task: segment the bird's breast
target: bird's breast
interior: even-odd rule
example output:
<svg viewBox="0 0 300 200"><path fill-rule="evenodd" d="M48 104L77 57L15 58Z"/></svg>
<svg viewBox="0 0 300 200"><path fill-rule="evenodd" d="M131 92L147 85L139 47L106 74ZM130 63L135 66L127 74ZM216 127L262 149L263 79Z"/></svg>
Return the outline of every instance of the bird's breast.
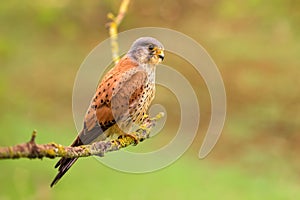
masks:
<svg viewBox="0 0 300 200"><path fill-rule="evenodd" d="M143 91L139 98L135 104L134 108L132 108L131 113L132 122L140 124L146 116L148 109L155 96L155 84L153 83L148 83L143 87Z"/></svg>

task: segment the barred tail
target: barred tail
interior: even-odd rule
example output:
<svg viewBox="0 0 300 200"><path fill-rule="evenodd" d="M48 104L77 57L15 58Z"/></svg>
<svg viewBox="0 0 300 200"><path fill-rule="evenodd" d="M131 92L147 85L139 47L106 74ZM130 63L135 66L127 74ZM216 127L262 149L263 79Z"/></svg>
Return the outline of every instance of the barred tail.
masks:
<svg viewBox="0 0 300 200"><path fill-rule="evenodd" d="M62 158L56 163L55 168L58 168L58 173L52 182L50 186L53 187L63 176L77 160L79 158ZM74 142L73 142L71 146L78 146L82 145L82 143L78 136Z"/></svg>

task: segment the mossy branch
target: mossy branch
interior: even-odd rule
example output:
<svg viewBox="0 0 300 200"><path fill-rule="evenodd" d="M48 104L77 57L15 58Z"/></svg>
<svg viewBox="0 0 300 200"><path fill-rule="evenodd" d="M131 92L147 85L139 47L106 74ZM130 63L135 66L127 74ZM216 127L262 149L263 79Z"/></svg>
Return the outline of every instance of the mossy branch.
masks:
<svg viewBox="0 0 300 200"><path fill-rule="evenodd" d="M115 16L111 13L110 12L107 16L110 21L107 25L109 32L111 42L112 56L114 63L117 64L119 60L119 48L117 40L118 38L118 28L124 17L127 11L130 0L123 0L119 9L118 15L116 16Z"/></svg>
<svg viewBox="0 0 300 200"><path fill-rule="evenodd" d="M137 140L141 142L142 141L148 138L151 130L155 125L157 120L163 116L163 113L159 113L156 117L152 118L146 118L141 126L134 132L124 136L117 139L113 139L108 141L101 141L93 143L89 145L84 145L75 147L63 146L59 144L54 143L42 144L36 144L35 140L36 136L36 131L34 131L29 142L12 146L6 147L0 147L0 159L8 159L27 158L32 159L37 158L41 159L45 157L48 158L62 157L73 158L82 157L86 157L94 155L100 156L104 156L105 153L118 150L122 148L126 147L130 145L136 145Z"/></svg>

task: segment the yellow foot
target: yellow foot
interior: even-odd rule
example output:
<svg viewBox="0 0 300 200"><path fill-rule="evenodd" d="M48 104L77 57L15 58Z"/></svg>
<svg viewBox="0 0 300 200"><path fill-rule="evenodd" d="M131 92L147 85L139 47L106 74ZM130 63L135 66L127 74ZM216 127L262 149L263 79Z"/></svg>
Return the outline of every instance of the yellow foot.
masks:
<svg viewBox="0 0 300 200"><path fill-rule="evenodd" d="M152 120L158 120L162 118L163 116L164 118L164 112L160 112L154 117L149 119Z"/></svg>
<svg viewBox="0 0 300 200"><path fill-rule="evenodd" d="M139 140L137 136L132 134L123 134L119 136L118 139L120 140L122 141L120 141L123 146L123 142L126 146L126 142L123 140L127 137L129 137L133 139L134 141L134 145L137 145L139 142Z"/></svg>

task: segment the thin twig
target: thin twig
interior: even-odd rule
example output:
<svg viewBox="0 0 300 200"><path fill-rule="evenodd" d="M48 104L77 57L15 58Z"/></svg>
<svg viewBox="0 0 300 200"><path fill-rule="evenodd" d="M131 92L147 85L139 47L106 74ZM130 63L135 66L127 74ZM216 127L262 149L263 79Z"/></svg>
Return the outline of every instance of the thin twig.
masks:
<svg viewBox="0 0 300 200"><path fill-rule="evenodd" d="M112 57L113 60L115 64L117 64L119 60L119 48L117 40L118 38L117 33L118 35L118 28L124 17L127 11L130 0L123 0L120 7L118 15L116 17L111 13L110 12L107 16L109 20L111 20L107 25L107 26L109 29L109 33L111 41Z"/></svg>

